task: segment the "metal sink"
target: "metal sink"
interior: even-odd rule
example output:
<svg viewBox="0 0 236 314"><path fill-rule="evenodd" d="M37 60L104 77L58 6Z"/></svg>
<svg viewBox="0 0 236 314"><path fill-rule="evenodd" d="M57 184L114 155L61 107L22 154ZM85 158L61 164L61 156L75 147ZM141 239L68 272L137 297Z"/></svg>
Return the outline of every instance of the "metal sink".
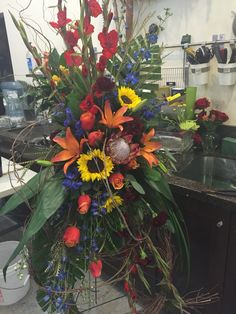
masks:
<svg viewBox="0 0 236 314"><path fill-rule="evenodd" d="M177 176L196 181L213 188L220 189L225 189L236 190L236 159L218 157L210 156L198 156L193 159L189 164L182 169L176 173Z"/></svg>

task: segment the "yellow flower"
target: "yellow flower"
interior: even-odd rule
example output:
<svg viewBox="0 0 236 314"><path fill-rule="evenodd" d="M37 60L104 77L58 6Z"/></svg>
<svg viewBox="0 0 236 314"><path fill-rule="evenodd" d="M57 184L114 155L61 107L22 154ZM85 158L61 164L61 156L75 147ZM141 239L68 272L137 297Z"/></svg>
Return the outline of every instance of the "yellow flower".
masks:
<svg viewBox="0 0 236 314"><path fill-rule="evenodd" d="M58 85L61 81L61 78L59 76L55 75L53 75L52 77L52 81L56 84L54 85Z"/></svg>
<svg viewBox="0 0 236 314"><path fill-rule="evenodd" d="M106 201L104 207L105 209L106 207L107 213L108 213L112 212L113 208L114 208L123 204L123 200L120 196L116 195L112 196L114 197L109 197Z"/></svg>
<svg viewBox="0 0 236 314"><path fill-rule="evenodd" d="M81 154L79 159L77 160L78 168L80 172L82 181L92 181L105 179L109 177L111 173L114 166L110 157L105 155L101 150L97 149L96 149L86 154Z"/></svg>
<svg viewBox="0 0 236 314"><path fill-rule="evenodd" d="M133 89L126 87L122 87L118 89L118 96L121 106L125 106L129 108L129 109L133 109L134 108L141 102L141 98L137 95Z"/></svg>
<svg viewBox="0 0 236 314"><path fill-rule="evenodd" d="M61 65L60 64L59 68L61 72L65 75L68 75L69 74L69 70L65 67Z"/></svg>
<svg viewBox="0 0 236 314"><path fill-rule="evenodd" d="M195 131L199 128L199 125L197 125L196 121L192 120L187 120L185 121L180 123L179 126L181 130L185 130L186 131L190 130Z"/></svg>

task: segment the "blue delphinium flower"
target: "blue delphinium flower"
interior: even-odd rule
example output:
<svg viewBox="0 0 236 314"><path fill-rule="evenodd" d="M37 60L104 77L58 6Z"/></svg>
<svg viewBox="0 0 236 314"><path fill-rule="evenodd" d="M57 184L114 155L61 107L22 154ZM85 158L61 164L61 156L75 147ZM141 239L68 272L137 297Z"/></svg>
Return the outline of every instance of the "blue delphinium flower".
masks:
<svg viewBox="0 0 236 314"><path fill-rule="evenodd" d="M85 248L81 245L77 245L76 248L77 253L81 253L84 249Z"/></svg>
<svg viewBox="0 0 236 314"><path fill-rule="evenodd" d="M82 185L82 183L81 181L77 181L73 180L78 176L78 170L76 168L72 168L74 169L68 171L65 175L65 179L62 182L63 186L67 188L67 189L76 190Z"/></svg>
<svg viewBox="0 0 236 314"><path fill-rule="evenodd" d="M147 110L143 110L143 115L146 120L148 120L152 119L155 115L153 111L146 109Z"/></svg>
<svg viewBox="0 0 236 314"><path fill-rule="evenodd" d="M129 72L133 67L133 63L130 62L126 64L126 67Z"/></svg>
<svg viewBox="0 0 236 314"><path fill-rule="evenodd" d="M156 44L158 39L158 38L157 34L152 33L147 35L147 40L148 40L150 44Z"/></svg>
<svg viewBox="0 0 236 314"><path fill-rule="evenodd" d="M64 126L67 127L71 125L71 124L74 120L74 118L71 110L68 106L65 110L66 118L64 121Z"/></svg>
<svg viewBox="0 0 236 314"><path fill-rule="evenodd" d="M134 51L133 55L134 59L137 59L139 56L139 52L138 51Z"/></svg>
<svg viewBox="0 0 236 314"><path fill-rule="evenodd" d="M143 52L143 56L146 61L147 61L151 58L151 54L150 50L146 50Z"/></svg>
<svg viewBox="0 0 236 314"><path fill-rule="evenodd" d="M66 272L62 270L61 271L60 270L56 276L57 279L60 280L64 280L66 276Z"/></svg>
<svg viewBox="0 0 236 314"><path fill-rule="evenodd" d="M81 122L80 120L76 122L75 125L75 131L74 133L77 138L80 139L84 133L84 132L81 126Z"/></svg>
<svg viewBox="0 0 236 314"><path fill-rule="evenodd" d="M139 82L138 73L136 72L130 72L132 73L128 73L126 76L125 80L126 84L127 84L131 83L129 84L134 85L138 83Z"/></svg>

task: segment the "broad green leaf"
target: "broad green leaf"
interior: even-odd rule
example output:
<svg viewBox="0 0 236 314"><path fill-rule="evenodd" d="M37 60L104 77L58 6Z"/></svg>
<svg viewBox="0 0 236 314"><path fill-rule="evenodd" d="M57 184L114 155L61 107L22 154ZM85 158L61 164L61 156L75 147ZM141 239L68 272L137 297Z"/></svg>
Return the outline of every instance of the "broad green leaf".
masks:
<svg viewBox="0 0 236 314"><path fill-rule="evenodd" d="M162 176L160 172L154 168L146 167L148 168L144 169L144 173L145 177L149 180L155 181L159 181L160 180Z"/></svg>
<svg viewBox="0 0 236 314"><path fill-rule="evenodd" d="M142 186L139 184L134 176L129 174L129 175L126 176L127 180L131 183L132 187L140 194L144 195L145 193L145 192Z"/></svg>
<svg viewBox="0 0 236 314"><path fill-rule="evenodd" d="M51 177L51 172L49 168L46 168L39 173L34 176L33 178L28 181L26 185L22 186L20 190L19 190L14 194L9 199L0 210L0 215L4 215L10 212L15 209L18 205L22 204L25 201L30 199L39 192L42 187L43 187L46 180L50 175Z"/></svg>
<svg viewBox="0 0 236 314"><path fill-rule="evenodd" d="M3 272L5 278L7 269L12 260L20 253L23 248L32 237L43 227L46 222L56 211L63 203L67 195L65 192L60 178L54 177L45 184L42 190L39 194L37 198L36 204L36 208L28 225L19 244L9 259L4 267Z"/></svg>
<svg viewBox="0 0 236 314"><path fill-rule="evenodd" d="M60 56L57 50L54 48L52 52L50 53L49 58L48 65L54 69L58 68L59 64Z"/></svg>

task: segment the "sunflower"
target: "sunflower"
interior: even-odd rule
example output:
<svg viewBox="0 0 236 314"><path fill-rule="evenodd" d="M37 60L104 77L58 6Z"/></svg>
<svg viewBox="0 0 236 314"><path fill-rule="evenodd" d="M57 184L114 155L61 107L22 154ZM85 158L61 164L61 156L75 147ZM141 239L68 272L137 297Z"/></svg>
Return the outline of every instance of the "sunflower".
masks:
<svg viewBox="0 0 236 314"><path fill-rule="evenodd" d="M114 166L110 157L105 155L101 150L97 149L96 149L86 154L81 154L79 159L77 160L78 168L80 172L82 181L92 181L105 179L110 176L111 173Z"/></svg>
<svg viewBox="0 0 236 314"><path fill-rule="evenodd" d="M109 197L106 201L104 206L102 207L106 208L107 212L107 213L111 213L113 209L114 208L123 204L123 200L120 196L116 195L112 196L114 197Z"/></svg>
<svg viewBox="0 0 236 314"><path fill-rule="evenodd" d="M134 108L141 102L141 98L137 95L133 89L126 87L122 87L118 89L118 96L121 106L125 106L129 108L129 109L133 109Z"/></svg>

